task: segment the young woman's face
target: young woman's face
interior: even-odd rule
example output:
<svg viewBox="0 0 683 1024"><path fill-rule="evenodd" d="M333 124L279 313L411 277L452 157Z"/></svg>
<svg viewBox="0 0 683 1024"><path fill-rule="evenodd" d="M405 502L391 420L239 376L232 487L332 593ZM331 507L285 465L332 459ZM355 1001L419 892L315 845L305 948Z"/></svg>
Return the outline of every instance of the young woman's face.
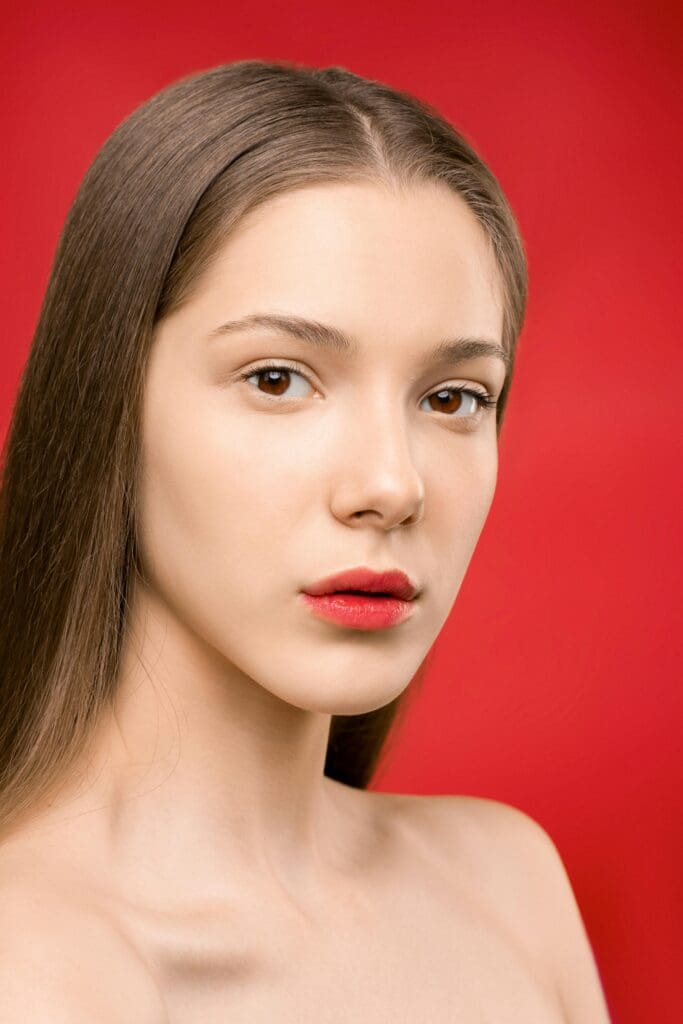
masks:
<svg viewBox="0 0 683 1024"><path fill-rule="evenodd" d="M475 396L446 390L458 386L496 399L505 383L505 362L494 354L432 360L429 355L440 342L472 337L500 345L502 330L502 295L496 265L483 230L465 204L442 185L422 185L400 193L369 184L347 183L304 188L278 196L250 213L218 254L189 302L157 325L148 368L143 418L140 532L142 559L150 585L183 629L215 651L230 673L240 672L277 697L300 708L339 714L361 713L387 704L409 684L449 614L486 518L495 489L497 465L496 408L482 407ZM330 623L312 613L300 592L324 576L358 566L402 569L421 590L406 619L388 628L367 630ZM258 314L306 318L344 333L353 349L308 340L303 329L291 334L265 324L219 331L222 324ZM263 373L268 362L280 369Z"/></svg>

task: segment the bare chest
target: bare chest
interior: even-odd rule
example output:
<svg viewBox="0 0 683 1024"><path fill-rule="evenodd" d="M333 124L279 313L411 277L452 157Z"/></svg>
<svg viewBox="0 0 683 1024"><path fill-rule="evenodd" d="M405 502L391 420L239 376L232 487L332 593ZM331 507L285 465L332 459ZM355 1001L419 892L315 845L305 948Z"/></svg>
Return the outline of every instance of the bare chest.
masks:
<svg viewBox="0 0 683 1024"><path fill-rule="evenodd" d="M350 903L344 916L322 922L299 919L262 908L247 921L198 920L173 931L158 932L156 946L147 935L147 952L166 1006L168 1024L262 1024L340 1024L358 1020L368 1024L411 1024L423 1020L435 1024L485 1024L564 1024L559 1001L549 981L503 929L470 906L458 907L439 901L435 892L414 887L393 894L393 898L367 905Z"/></svg>

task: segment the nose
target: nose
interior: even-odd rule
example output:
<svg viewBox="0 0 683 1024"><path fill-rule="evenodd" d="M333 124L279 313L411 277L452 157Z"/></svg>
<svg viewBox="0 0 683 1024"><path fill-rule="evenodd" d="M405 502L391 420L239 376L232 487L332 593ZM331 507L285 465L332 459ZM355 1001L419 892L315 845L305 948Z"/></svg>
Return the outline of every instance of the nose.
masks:
<svg viewBox="0 0 683 1024"><path fill-rule="evenodd" d="M424 483L413 458L407 432L399 414L387 411L383 414L378 412L370 418L366 417L345 432L344 441L345 457L340 460L338 477L334 485L331 509L336 518L350 526L375 525L385 530L400 526L414 525L422 519L424 508Z"/></svg>

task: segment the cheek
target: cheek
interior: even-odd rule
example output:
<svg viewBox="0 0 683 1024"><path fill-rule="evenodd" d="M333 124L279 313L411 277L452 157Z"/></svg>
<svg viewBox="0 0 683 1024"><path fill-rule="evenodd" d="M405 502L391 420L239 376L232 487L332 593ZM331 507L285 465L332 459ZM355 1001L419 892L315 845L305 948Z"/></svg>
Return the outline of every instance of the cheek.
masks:
<svg viewBox="0 0 683 1024"><path fill-rule="evenodd" d="M471 513L473 524L478 524L477 537L483 527L491 507L496 488L498 468L497 446L490 446L482 457L472 468L470 474L472 501Z"/></svg>
<svg viewBox="0 0 683 1024"><path fill-rule="evenodd" d="M451 528L456 531L463 530L470 536L474 532L478 534L482 528L492 502L496 487L498 468L498 453L495 436L488 432L477 438L467 438L461 449L450 452L448 460L440 457L436 475L431 480L433 501Z"/></svg>
<svg viewBox="0 0 683 1024"><path fill-rule="evenodd" d="M141 558L150 582L174 604L189 600L203 603L210 614L212 604L246 604L271 580L291 536L291 529L310 497L310 474L291 446L271 428L268 433L258 429L258 421L248 417L230 418L210 400L200 403L187 401L161 405L147 413L143 427L143 444L138 517Z"/></svg>
<svg viewBox="0 0 683 1024"><path fill-rule="evenodd" d="M442 465L438 479L432 481L432 502L434 561L441 567L441 583L445 597L455 596L464 576L489 513L495 492L497 477L497 448L493 444L483 445L478 450L468 449L466 455L453 464L452 471L444 475ZM441 557L436 557L437 551L441 553Z"/></svg>
<svg viewBox="0 0 683 1024"><path fill-rule="evenodd" d="M464 477L465 511L463 517L466 523L466 530L469 546L469 560L488 516L495 492L498 466L496 445L488 445L478 458L473 460Z"/></svg>

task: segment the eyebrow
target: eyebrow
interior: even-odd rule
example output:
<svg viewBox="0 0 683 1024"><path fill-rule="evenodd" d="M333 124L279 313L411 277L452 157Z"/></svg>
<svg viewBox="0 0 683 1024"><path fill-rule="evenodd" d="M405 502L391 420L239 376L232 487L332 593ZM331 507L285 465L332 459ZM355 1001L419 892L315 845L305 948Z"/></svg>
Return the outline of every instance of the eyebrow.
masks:
<svg viewBox="0 0 683 1024"><path fill-rule="evenodd" d="M208 336L209 340L243 330L265 328L280 332L322 348L328 348L348 356L358 354L358 346L339 328L297 315L273 313L254 313L222 324L212 330ZM457 363L483 356L496 357L504 363L507 372L511 367L511 355L498 343L484 338L462 337L441 340L426 356L426 364L431 365L443 362Z"/></svg>

